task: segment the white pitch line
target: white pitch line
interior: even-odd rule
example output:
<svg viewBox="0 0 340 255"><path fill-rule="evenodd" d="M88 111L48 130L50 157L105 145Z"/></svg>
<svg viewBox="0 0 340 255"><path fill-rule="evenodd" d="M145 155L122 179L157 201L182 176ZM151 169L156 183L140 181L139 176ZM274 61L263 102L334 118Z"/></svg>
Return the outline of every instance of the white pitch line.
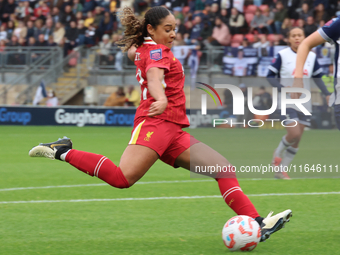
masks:
<svg viewBox="0 0 340 255"><path fill-rule="evenodd" d="M8 188L0 189L0 192L8 191L29 190L43 189L64 188L85 187L102 186L106 186L109 184L104 183L101 183L97 184L84 184L64 185L48 186L28 187L20 187ZM208 182L212 182L216 180L213 179L205 179L201 180L183 180L163 181L156 181L142 182L138 182L134 185L156 184L160 184L164 183L164 184L185 183ZM239 181L256 181L273 180L277 180L274 178L240 178ZM295 178L291 180L303 179L307 179L305 178ZM310 179L320 179L318 178L307 178Z"/></svg>
<svg viewBox="0 0 340 255"><path fill-rule="evenodd" d="M0 204L18 204L39 203L65 203L88 202L100 202L123 201L134 201L157 200L172 200L191 199L195 199L218 198L222 198L221 195L211 195L209 196L191 196L169 197L157 197L135 198L124 198L102 199L83 199L61 200L41 200L19 201L0 201ZM250 194L246 196L250 197L255 197L278 196L293 196L316 195L340 195L340 191L338 192L322 192L300 193L277 193L255 194Z"/></svg>
<svg viewBox="0 0 340 255"><path fill-rule="evenodd" d="M104 183L101 183L97 184L85 184L65 185L50 186L30 187L20 187L10 188L0 189L0 192L7 191L27 190L43 189L62 188L84 187L93 186L108 186L108 184ZM139 184L137 185L153 184L172 183L185 183L206 182L210 182L215 181L211 179L205 180L207 179L203 180L184 180L164 181L158 181L142 182L138 182L134 185Z"/></svg>

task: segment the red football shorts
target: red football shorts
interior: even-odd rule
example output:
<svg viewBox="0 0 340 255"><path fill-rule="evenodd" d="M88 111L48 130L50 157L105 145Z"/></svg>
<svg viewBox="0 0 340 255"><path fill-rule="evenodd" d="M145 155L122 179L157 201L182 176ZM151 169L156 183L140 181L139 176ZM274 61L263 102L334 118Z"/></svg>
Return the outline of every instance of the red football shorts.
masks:
<svg viewBox="0 0 340 255"><path fill-rule="evenodd" d="M160 119L151 117L146 117L139 120L134 123L134 127L132 131L132 135L129 144L134 145L132 144L142 145L152 149L156 151L162 161L174 167L178 167L175 163L176 158L187 149L194 144L198 143L200 142L188 133L182 130L181 126L175 123Z"/></svg>

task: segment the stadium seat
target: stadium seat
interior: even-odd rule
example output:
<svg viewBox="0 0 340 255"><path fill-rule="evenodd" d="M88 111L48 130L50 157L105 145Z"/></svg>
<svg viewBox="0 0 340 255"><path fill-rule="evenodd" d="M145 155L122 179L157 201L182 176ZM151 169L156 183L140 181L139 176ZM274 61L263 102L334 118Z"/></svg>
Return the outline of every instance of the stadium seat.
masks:
<svg viewBox="0 0 340 255"><path fill-rule="evenodd" d="M261 11L262 12L265 10L269 9L269 6L267 5L262 5L259 7Z"/></svg>
<svg viewBox="0 0 340 255"><path fill-rule="evenodd" d="M264 34L258 34L258 38L261 39L262 37L266 37L266 35Z"/></svg>
<svg viewBox="0 0 340 255"><path fill-rule="evenodd" d="M235 42L241 43L243 41L244 35L242 34L235 34L232 38L232 43Z"/></svg>
<svg viewBox="0 0 340 255"><path fill-rule="evenodd" d="M255 5L248 5L245 9L245 14L250 13L255 14L256 11L258 7Z"/></svg>
<svg viewBox="0 0 340 255"><path fill-rule="evenodd" d="M252 34L246 34L245 36L250 43L254 42L254 35Z"/></svg>
<svg viewBox="0 0 340 255"><path fill-rule="evenodd" d="M249 26L254 17L254 14L252 13L246 13L245 16L246 21Z"/></svg>

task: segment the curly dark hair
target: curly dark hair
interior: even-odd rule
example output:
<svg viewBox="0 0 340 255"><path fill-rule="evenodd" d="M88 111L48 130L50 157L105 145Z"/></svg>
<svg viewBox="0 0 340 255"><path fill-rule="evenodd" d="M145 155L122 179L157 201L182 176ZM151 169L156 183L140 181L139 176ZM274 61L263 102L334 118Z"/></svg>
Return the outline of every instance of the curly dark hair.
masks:
<svg viewBox="0 0 340 255"><path fill-rule="evenodd" d="M157 6L150 9L146 12L144 19L141 20L137 18L133 11L130 7L124 7L122 11L119 15L120 20L122 25L125 26L124 38L120 40L115 43L121 48L124 53L133 45L139 46L143 44L144 38L148 36L147 25L150 24L154 29L158 26L164 18L171 14L169 10L164 7Z"/></svg>

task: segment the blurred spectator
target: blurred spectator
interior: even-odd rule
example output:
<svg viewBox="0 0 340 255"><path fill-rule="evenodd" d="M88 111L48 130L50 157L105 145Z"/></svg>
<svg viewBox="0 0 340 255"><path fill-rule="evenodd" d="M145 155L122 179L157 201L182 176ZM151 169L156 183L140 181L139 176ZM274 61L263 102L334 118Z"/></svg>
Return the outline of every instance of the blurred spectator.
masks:
<svg viewBox="0 0 340 255"><path fill-rule="evenodd" d="M46 42L44 34L40 34L38 37L38 39L36 43L35 42L35 46L39 47L43 47L48 46L47 41Z"/></svg>
<svg viewBox="0 0 340 255"><path fill-rule="evenodd" d="M317 30L317 26L315 25L313 16L309 16L307 19L307 23L304 28L305 36L307 37L311 34L315 32Z"/></svg>
<svg viewBox="0 0 340 255"><path fill-rule="evenodd" d="M88 13L88 12L93 10L95 6L96 5L94 0L85 0L83 6L83 13Z"/></svg>
<svg viewBox="0 0 340 255"><path fill-rule="evenodd" d="M274 37L274 40L271 46L277 46L286 45L288 44L284 41L280 35L276 34Z"/></svg>
<svg viewBox="0 0 340 255"><path fill-rule="evenodd" d="M54 38L53 35L51 35L48 37L47 46L52 47L56 46L58 45L54 42Z"/></svg>
<svg viewBox="0 0 340 255"><path fill-rule="evenodd" d="M302 28L300 29L304 30L305 22L303 19L298 19L297 22L297 27Z"/></svg>
<svg viewBox="0 0 340 255"><path fill-rule="evenodd" d="M130 85L128 88L128 90L126 102L128 106L133 106L138 107L140 103L140 93L135 89L133 85Z"/></svg>
<svg viewBox="0 0 340 255"><path fill-rule="evenodd" d="M19 45L22 46L26 46L26 41L25 37L20 37L18 41Z"/></svg>
<svg viewBox="0 0 340 255"><path fill-rule="evenodd" d="M27 34L27 28L25 26L23 21L19 21L18 26L19 27L15 28L13 34L19 38L26 38Z"/></svg>
<svg viewBox="0 0 340 255"><path fill-rule="evenodd" d="M251 20L250 28L251 26L250 32L253 32L254 30L261 34L265 34L268 32L267 27L266 21L267 21L266 17L261 14L261 11L258 7L255 13L255 15L252 21Z"/></svg>
<svg viewBox="0 0 340 255"><path fill-rule="evenodd" d="M173 14L177 21L177 19L180 19L180 21L183 21L184 19L183 13L182 12L178 10L175 10L174 9Z"/></svg>
<svg viewBox="0 0 340 255"><path fill-rule="evenodd" d="M46 19L46 17L49 13L50 12L50 8L48 7L44 1L40 1L38 7L37 6L34 10L34 16L38 18L37 19L41 17L39 16L44 16Z"/></svg>
<svg viewBox="0 0 340 255"><path fill-rule="evenodd" d="M33 47L33 45L34 47L36 42L34 37L33 36L28 38L28 42L27 46Z"/></svg>
<svg viewBox="0 0 340 255"><path fill-rule="evenodd" d="M5 50L6 46L6 41L5 40L1 40L0 38L0 52L3 52Z"/></svg>
<svg viewBox="0 0 340 255"><path fill-rule="evenodd" d="M313 11L309 9L309 7L308 3L304 2L302 5L301 11L299 11L298 16L299 14L299 19L305 20L303 21L306 22L308 17L313 15Z"/></svg>
<svg viewBox="0 0 340 255"><path fill-rule="evenodd" d="M0 41L5 41L6 43L7 39L7 35L6 26L4 22L0 27Z"/></svg>
<svg viewBox="0 0 340 255"><path fill-rule="evenodd" d="M7 39L9 40L11 38L15 28L14 22L11 20L9 20L7 24L6 30L7 32Z"/></svg>
<svg viewBox="0 0 340 255"><path fill-rule="evenodd" d="M263 16L265 17L266 23L266 27L268 31L269 34L273 34L275 30L274 21L274 14L268 7L263 10Z"/></svg>
<svg viewBox="0 0 340 255"><path fill-rule="evenodd" d="M287 9L287 16L291 19L298 19L299 16L297 12L296 11L300 6L300 0L286 0L281 2L285 3L284 4L284 8Z"/></svg>
<svg viewBox="0 0 340 255"><path fill-rule="evenodd" d="M267 41L265 36L263 36L259 39L261 40L255 43L253 43L253 48L259 48L259 49L263 48L267 48L269 45L270 47L270 43Z"/></svg>
<svg viewBox="0 0 340 255"><path fill-rule="evenodd" d="M60 45L65 35L65 30L62 24L60 23L62 22L57 22L55 26L53 34L54 42L58 45Z"/></svg>
<svg viewBox="0 0 340 255"><path fill-rule="evenodd" d="M183 35L187 32L187 30L185 26L183 25L181 20L180 19L176 19L177 31L177 33L179 33Z"/></svg>
<svg viewBox="0 0 340 255"><path fill-rule="evenodd" d="M34 25L33 21L29 20L27 23L27 30L26 41L28 41L28 38L33 37L34 37Z"/></svg>
<svg viewBox="0 0 340 255"><path fill-rule="evenodd" d="M15 10L15 12L17 16L19 19L27 21L30 17L30 16L33 12L33 10L29 5L29 1L19 1L18 5Z"/></svg>
<svg viewBox="0 0 340 255"><path fill-rule="evenodd" d="M75 14L76 18L76 23L78 24L79 21L83 21L84 20L83 15L83 13L82 12L78 12Z"/></svg>
<svg viewBox="0 0 340 255"><path fill-rule="evenodd" d="M251 44L250 46L249 42L247 38L244 38L241 44L242 47L245 48L251 47Z"/></svg>
<svg viewBox="0 0 340 255"><path fill-rule="evenodd" d="M289 18L285 18L282 24L281 30L281 34L285 37L286 37L288 33L291 29L294 26L291 23L291 19Z"/></svg>
<svg viewBox="0 0 340 255"><path fill-rule="evenodd" d="M93 22L93 26L95 26L97 28L99 25L104 15L102 14L101 7L97 6L95 9L94 19Z"/></svg>
<svg viewBox="0 0 340 255"><path fill-rule="evenodd" d="M88 45L95 45L95 30L96 30L94 26L92 25L94 24L90 24L86 31L85 32L85 44Z"/></svg>
<svg viewBox="0 0 340 255"><path fill-rule="evenodd" d="M315 23L319 23L321 20L326 21L330 20L331 17L325 10L324 4L321 3L319 4L315 7L314 15Z"/></svg>
<svg viewBox="0 0 340 255"><path fill-rule="evenodd" d="M66 5L64 11L65 12L60 15L60 21L67 29L69 26L71 21L75 21L76 20L75 16L72 11L72 7L70 5Z"/></svg>
<svg viewBox="0 0 340 255"><path fill-rule="evenodd" d="M6 45L14 47L16 46L20 46L18 41L18 37L14 35L12 35L10 42Z"/></svg>
<svg viewBox="0 0 340 255"><path fill-rule="evenodd" d="M242 50L238 50L237 58L236 59L234 63L233 71L233 75L243 77L241 76L246 76L247 70L247 62L243 57L243 52Z"/></svg>
<svg viewBox="0 0 340 255"><path fill-rule="evenodd" d="M81 19L78 23L77 27L78 41L77 40L79 46L80 45L84 45L85 43L85 36L86 28L84 26L84 21L82 20Z"/></svg>
<svg viewBox="0 0 340 255"><path fill-rule="evenodd" d="M138 15L142 13L148 6L148 2L143 0L135 0L133 4L133 5L135 11Z"/></svg>
<svg viewBox="0 0 340 255"><path fill-rule="evenodd" d="M51 107L58 106L59 104L58 98L56 96L54 91L53 90L49 90L47 93L47 95L46 106Z"/></svg>
<svg viewBox="0 0 340 255"><path fill-rule="evenodd" d="M215 20L215 26L214 26L212 35L213 41L211 41L211 45L216 46L220 46L220 45L224 46L228 46L229 45L231 40L231 35L228 26L222 22L222 21L218 16Z"/></svg>
<svg viewBox="0 0 340 255"><path fill-rule="evenodd" d="M325 21L324 20L320 20L319 25L318 23L318 28L320 28L324 26L325 25Z"/></svg>
<svg viewBox="0 0 340 255"><path fill-rule="evenodd" d="M70 50L71 52L77 45L77 41L78 37L76 23L75 21L71 21L70 24L70 28L66 30L65 38L64 51L64 56L67 56Z"/></svg>
<svg viewBox="0 0 340 255"><path fill-rule="evenodd" d="M259 90L259 93L254 96L253 101L253 106L258 110L267 110L271 108L272 104L272 96L267 92L266 91L264 86L261 86Z"/></svg>
<svg viewBox="0 0 340 255"><path fill-rule="evenodd" d="M117 10L117 1L116 0L112 0L110 1L109 10L111 14L112 14L116 12Z"/></svg>
<svg viewBox="0 0 340 255"><path fill-rule="evenodd" d="M83 6L80 2L79 4L79 0L73 0L73 4L72 11L75 16L78 12L82 12L83 8Z"/></svg>
<svg viewBox="0 0 340 255"><path fill-rule="evenodd" d="M117 41L122 39L122 35L114 34L112 36L112 43L111 48L112 52L116 52L114 58L115 56L115 69L118 69L116 70L121 71L123 67L122 68L123 62L123 54L119 47L116 44Z"/></svg>
<svg viewBox="0 0 340 255"><path fill-rule="evenodd" d="M222 22L228 26L229 26L229 17L227 9L221 9L220 14L220 18L222 21Z"/></svg>
<svg viewBox="0 0 340 255"><path fill-rule="evenodd" d="M61 21L60 15L61 16L59 9L57 8L59 7L54 7L52 10L52 15L53 23L56 24L56 23Z"/></svg>
<svg viewBox="0 0 340 255"><path fill-rule="evenodd" d="M104 36L103 34L102 40L99 44L99 65L113 65L115 60L113 55L111 51L110 52L111 46L111 44L109 35L105 34Z"/></svg>
<svg viewBox="0 0 340 255"><path fill-rule="evenodd" d="M282 24L284 20L287 16L287 9L285 9L281 1L278 1L276 4L276 11L274 15L274 21L275 29L277 34L281 34L281 30Z"/></svg>
<svg viewBox="0 0 340 255"><path fill-rule="evenodd" d="M36 12L36 14L35 18L43 21L44 24L46 20L46 17L42 14L42 10L40 9L39 8Z"/></svg>
<svg viewBox="0 0 340 255"><path fill-rule="evenodd" d="M117 91L111 94L106 100L104 104L104 106L124 106L126 99L123 87L118 87Z"/></svg>
<svg viewBox="0 0 340 255"><path fill-rule="evenodd" d="M35 39L38 40L38 38L40 34L44 34L45 32L45 28L43 26L43 21L39 19L35 21L34 34Z"/></svg>
<svg viewBox="0 0 340 255"><path fill-rule="evenodd" d="M47 18L45 27L44 32L45 40L49 40L48 39L51 34L52 36L54 31L53 25L53 21L50 17L50 19L48 19Z"/></svg>
<svg viewBox="0 0 340 255"><path fill-rule="evenodd" d="M203 40L207 39L212 36L213 30L213 26L210 25L208 21L205 21L203 25L203 28L201 32L200 36L202 39Z"/></svg>
<svg viewBox="0 0 340 255"><path fill-rule="evenodd" d="M204 10L205 6L205 0L197 0L193 1L195 2L195 9L196 11L200 11Z"/></svg>
<svg viewBox="0 0 340 255"><path fill-rule="evenodd" d="M207 15L208 19L212 25L213 24L214 24L216 17L219 16L219 12L218 14L219 9L219 5L217 3L213 3L215 4L212 4L209 12Z"/></svg>
<svg viewBox="0 0 340 255"><path fill-rule="evenodd" d="M231 34L238 34L242 33L242 28L244 28L245 24L245 19L243 15L239 13L237 9L236 8L232 8L231 11L231 15L229 21L230 30Z"/></svg>
<svg viewBox="0 0 340 255"><path fill-rule="evenodd" d="M113 30L113 18L111 14L107 11L105 11L102 20L100 22L99 26L97 30L98 32L98 36L101 37L105 34L112 34Z"/></svg>
<svg viewBox="0 0 340 255"><path fill-rule="evenodd" d="M190 39L198 39L200 36L201 32L203 28L202 18L200 16L196 16L193 21L193 25L192 30L190 35Z"/></svg>
<svg viewBox="0 0 340 255"><path fill-rule="evenodd" d="M6 1L3 7L1 21L5 23L9 21L10 14L11 14L15 13L16 3L15 4L14 0L7 0L7 4Z"/></svg>
<svg viewBox="0 0 340 255"><path fill-rule="evenodd" d="M90 10L87 14L87 18L85 20L84 25L85 27L89 27L90 25L91 24L92 24L94 20L93 15L91 11Z"/></svg>

